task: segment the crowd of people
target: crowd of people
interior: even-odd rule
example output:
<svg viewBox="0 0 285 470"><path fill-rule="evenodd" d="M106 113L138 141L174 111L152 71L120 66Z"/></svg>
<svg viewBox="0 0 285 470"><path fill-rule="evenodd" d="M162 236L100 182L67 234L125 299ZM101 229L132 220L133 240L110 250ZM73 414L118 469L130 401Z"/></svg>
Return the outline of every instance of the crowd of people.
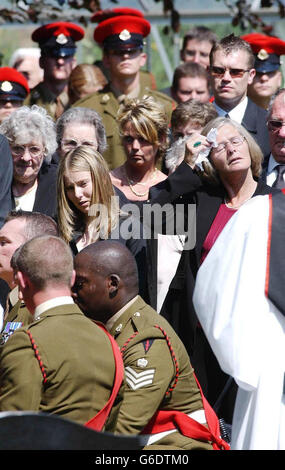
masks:
<svg viewBox="0 0 285 470"><path fill-rule="evenodd" d="M154 75L144 69L147 57L142 46L152 27L141 11L130 8L116 8L94 14L94 39L102 49L102 58L91 64L76 64L76 45L85 35L84 28L69 22L54 22L35 29L31 38L39 47L15 50L8 67L0 67L0 327L0 411L37 411L56 415L96 430L121 435L140 435L145 450L285 450L284 365L284 301L282 297L282 282L285 271L281 248L285 213L285 90L282 86L281 57L285 52L285 40L256 32L240 37L233 34L221 38L204 26L193 27L184 37L181 52L181 63L174 71L171 87L158 91Z"/></svg>

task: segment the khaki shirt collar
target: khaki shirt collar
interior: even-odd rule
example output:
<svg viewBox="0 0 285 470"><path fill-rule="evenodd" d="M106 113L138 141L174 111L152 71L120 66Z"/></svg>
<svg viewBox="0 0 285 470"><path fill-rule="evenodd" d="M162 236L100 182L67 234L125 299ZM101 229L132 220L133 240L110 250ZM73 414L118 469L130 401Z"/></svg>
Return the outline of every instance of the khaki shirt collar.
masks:
<svg viewBox="0 0 285 470"><path fill-rule="evenodd" d="M105 327L106 325L107 331L108 329L109 333L114 325L128 308L137 300L139 296L137 295L132 299L123 307L117 312L107 321Z"/></svg>

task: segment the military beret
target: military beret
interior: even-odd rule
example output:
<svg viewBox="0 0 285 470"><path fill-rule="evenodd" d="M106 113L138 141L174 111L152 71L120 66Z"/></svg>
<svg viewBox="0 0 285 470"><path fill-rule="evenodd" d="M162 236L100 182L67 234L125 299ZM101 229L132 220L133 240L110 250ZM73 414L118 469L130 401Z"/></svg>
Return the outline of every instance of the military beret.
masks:
<svg viewBox="0 0 285 470"><path fill-rule="evenodd" d="M54 57L65 57L74 55L76 48L75 42L81 40L84 36L85 32L79 25L67 22L54 22L37 28L32 34L32 40L38 43L41 50L42 54Z"/></svg>
<svg viewBox="0 0 285 470"><path fill-rule="evenodd" d="M133 8L123 7L121 8L114 8L110 9L100 10L93 14L91 18L91 22L98 23L99 23L106 20L107 19L117 16L126 15L133 16L144 17L143 13L139 10Z"/></svg>
<svg viewBox="0 0 285 470"><path fill-rule="evenodd" d="M147 36L150 32L151 27L149 22L142 16L121 14L117 16L111 17L99 23L94 32L94 38L97 43L101 44L104 48L113 49L122 49L129 48L127 49L143 47L143 38Z"/></svg>
<svg viewBox="0 0 285 470"><path fill-rule="evenodd" d="M265 73L277 70L279 69L281 64L280 59L281 55L285 54L285 41L273 36L269 36L259 33L252 33L240 37L249 43L255 56L255 68L257 72L261 73Z"/></svg>
<svg viewBox="0 0 285 470"><path fill-rule="evenodd" d="M29 88L28 83L25 77L19 72L16 69L8 67L0 67L0 100L9 101L23 101L30 92Z"/></svg>

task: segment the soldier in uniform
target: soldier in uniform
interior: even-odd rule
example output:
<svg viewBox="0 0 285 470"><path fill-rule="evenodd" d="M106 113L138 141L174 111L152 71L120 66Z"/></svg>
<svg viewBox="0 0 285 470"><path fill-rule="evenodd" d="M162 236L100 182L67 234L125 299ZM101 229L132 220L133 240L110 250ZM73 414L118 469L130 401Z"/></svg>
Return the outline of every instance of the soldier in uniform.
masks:
<svg viewBox="0 0 285 470"><path fill-rule="evenodd" d="M30 91L26 78L19 72L13 68L9 67L1 67L0 70L0 123L2 123L4 119L10 116L12 112L22 106L24 101L28 95Z"/></svg>
<svg viewBox="0 0 285 470"><path fill-rule="evenodd" d="M99 23L109 18L117 16L126 15L136 16L143 17L143 13L137 9L126 7L121 8L115 8L103 10L99 10L94 13L91 18L91 22L95 23ZM141 69L139 72L140 76L140 83L143 88L147 87L151 89L157 89L156 81L154 75L150 72L146 70ZM99 66L107 80L110 81L110 74L108 69L104 65L102 60L98 60L93 64Z"/></svg>
<svg viewBox="0 0 285 470"><path fill-rule="evenodd" d="M252 82L248 87L247 93L250 99L259 106L267 110L271 99L281 86L282 82L282 74L280 69L281 65L280 60L280 56L285 54L285 41L273 36L269 36L259 33L251 33L241 37L250 44L255 57L255 66L256 74Z"/></svg>
<svg viewBox="0 0 285 470"><path fill-rule="evenodd" d="M123 364L114 340L101 328L86 317L74 303L71 294L71 287L74 281L73 258L70 248L64 241L57 237L46 235L33 238L16 250L11 261L21 296L33 317L33 321L30 325L17 329L1 350L0 361L0 384L1 388L0 411L29 410L54 414L98 430L114 431L117 414L122 401L123 383ZM102 423L98 424L93 418L108 402L115 386L115 401L111 401L111 414L107 413ZM121 372L116 381L116 366Z"/></svg>
<svg viewBox="0 0 285 470"><path fill-rule="evenodd" d="M103 89L76 102L73 106L78 106L92 108L96 110L101 116L106 131L108 148L103 155L107 162L110 169L116 168L125 162L125 155L118 129L116 119L119 106L124 102L125 98L141 98L145 95L153 96L156 100L163 104L170 120L172 111L175 105L174 101L170 97L147 86L143 86L140 80L140 71L146 62L146 55L143 51L143 40L150 32L151 27L149 22L142 16L136 15L122 14L107 19L99 23L94 32L94 38L103 49L103 64L109 71L110 77L110 81Z"/></svg>
<svg viewBox="0 0 285 470"><path fill-rule="evenodd" d="M7 300L6 312L4 312L3 327L1 322L0 345L2 346L16 329L24 325L31 323L32 317L24 302L19 299L18 287L14 285L13 271L10 264L11 259L16 249L30 239L36 236L47 234L56 236L58 234L56 222L50 217L40 213L34 212L16 211L12 211L6 218L3 226L0 231L0 278L6 282L10 289Z"/></svg>
<svg viewBox="0 0 285 470"><path fill-rule="evenodd" d="M135 260L128 250L115 241L103 241L97 244L91 244L80 252L75 258L76 279L73 291L75 301L85 314L94 320L102 322L117 341L122 354L125 370L126 384L123 403L119 413L116 432L126 434L152 434L145 437L145 448L158 449L190 449L209 450L213 447L228 447L220 440L219 432L213 430L213 424L209 418L208 410L217 426L217 419L211 409L205 404L184 346L169 324L138 296L138 278ZM209 428L203 425L208 424Z"/></svg>
<svg viewBox="0 0 285 470"><path fill-rule="evenodd" d="M44 107L55 120L60 116L69 105L68 92L68 82L71 71L76 67L76 60L74 56L76 51L76 42L80 41L84 36L84 30L76 24L64 22L57 22L44 25L34 31L32 35L32 40L38 43L41 50L40 65L44 72L44 78L36 87L32 89L29 97L25 102L28 106L35 104Z"/></svg>

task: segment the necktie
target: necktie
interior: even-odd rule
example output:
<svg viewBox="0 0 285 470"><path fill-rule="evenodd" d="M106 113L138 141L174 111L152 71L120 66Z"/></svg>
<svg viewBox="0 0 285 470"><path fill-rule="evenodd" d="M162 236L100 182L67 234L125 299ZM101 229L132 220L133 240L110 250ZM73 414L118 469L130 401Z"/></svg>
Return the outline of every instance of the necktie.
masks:
<svg viewBox="0 0 285 470"><path fill-rule="evenodd" d="M276 167L277 173L277 177L272 186L273 187L280 189L281 189L285 188L285 182L283 176L285 172L285 165L279 165Z"/></svg>

